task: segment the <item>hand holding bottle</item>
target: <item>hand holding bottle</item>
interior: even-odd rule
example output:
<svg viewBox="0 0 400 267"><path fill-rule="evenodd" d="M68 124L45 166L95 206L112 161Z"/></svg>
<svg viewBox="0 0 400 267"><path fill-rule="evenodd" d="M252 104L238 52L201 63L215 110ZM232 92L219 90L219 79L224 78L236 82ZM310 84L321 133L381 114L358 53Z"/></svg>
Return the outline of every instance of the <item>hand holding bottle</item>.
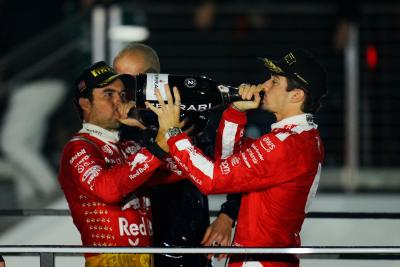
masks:
<svg viewBox="0 0 400 267"><path fill-rule="evenodd" d="M255 85L243 84L239 86L239 94L243 100L244 101L237 101L233 102L233 106L240 111L246 111L251 109L255 109L259 107L261 100L260 92L264 91L263 90L262 84Z"/></svg>
<svg viewBox="0 0 400 267"><path fill-rule="evenodd" d="M128 101L130 102L122 102L118 107L118 111L120 115L119 122L128 126L134 127L138 127L142 129L146 129L146 127L138 120L137 119L128 117L128 114L131 109L135 107L135 105L133 101Z"/></svg>
<svg viewBox="0 0 400 267"><path fill-rule="evenodd" d="M169 85L167 83L165 86L165 91L167 98L167 103L165 103L159 89L155 89L155 94L158 101L160 107L158 108L154 106L148 102L145 103L147 108L154 112L158 117L159 124L159 128L158 133L156 139L157 141L164 142L164 137L167 130L173 127L179 127L179 128L183 126L183 122L180 122L180 105L181 101L179 92L176 86L173 88L173 92L174 98L172 96ZM158 144L163 148L163 144Z"/></svg>

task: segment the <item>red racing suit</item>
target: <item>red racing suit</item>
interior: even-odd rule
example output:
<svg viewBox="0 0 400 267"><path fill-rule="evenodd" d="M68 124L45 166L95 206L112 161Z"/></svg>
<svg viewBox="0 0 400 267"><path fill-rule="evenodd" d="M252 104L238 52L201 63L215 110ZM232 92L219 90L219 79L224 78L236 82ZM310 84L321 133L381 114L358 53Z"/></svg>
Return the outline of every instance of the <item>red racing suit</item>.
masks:
<svg viewBox="0 0 400 267"><path fill-rule="evenodd" d="M66 145L63 152L59 176L59 181L67 199L74 223L81 234L83 246L151 246L152 236L151 208L147 190L139 187L144 184L157 168L164 164L147 149L141 147L133 141L119 142L118 134L89 123L84 123L82 128ZM129 203L122 201L129 194ZM164 174L171 175L171 172L163 171ZM163 173L157 170L157 174ZM85 256L93 256L89 254Z"/></svg>
<svg viewBox="0 0 400 267"><path fill-rule="evenodd" d="M317 125L313 123L311 114L304 114L284 119L272 125L272 131L255 140L243 138L244 129L247 119L245 114L230 107L224 112L217 134L215 162L206 158L200 150L193 146L186 134L181 134L171 137L168 141L171 155L198 188L205 194L232 193L243 192L234 241L234 246L257 247L295 247L300 246L300 239L299 235L310 201L315 195L319 180L324 153L323 145L317 130ZM297 258L277 259L273 257L267 258L247 258L235 256L230 259L229 266L241 266L247 261L259 262L260 266L299 266Z"/></svg>

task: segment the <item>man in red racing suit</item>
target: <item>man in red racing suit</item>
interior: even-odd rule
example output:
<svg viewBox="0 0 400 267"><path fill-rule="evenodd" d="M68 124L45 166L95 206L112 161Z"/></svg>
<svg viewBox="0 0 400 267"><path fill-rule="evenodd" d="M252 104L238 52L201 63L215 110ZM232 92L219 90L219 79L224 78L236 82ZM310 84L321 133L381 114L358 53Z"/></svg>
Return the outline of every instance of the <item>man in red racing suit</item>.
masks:
<svg viewBox="0 0 400 267"><path fill-rule="evenodd" d="M152 239L152 229L150 203L146 188L142 186L155 171L158 167L164 167L176 172L159 172L173 176L181 171L173 168L175 164L162 163L159 158L163 158L166 154L154 144L150 144L146 147L141 147L133 141L120 141L117 128L125 118L130 106L122 110L124 87L119 75L103 62L98 62L84 71L78 80L78 91L75 99L79 105L84 122L80 131L65 146L62 157L59 175L59 181L64 192L70 208L73 220L81 235L83 246L150 246ZM86 254L86 266L152 267L152 257L148 254L129 255L119 254L102 254L98 255ZM157 182L162 181L162 177L157 176ZM86 91L93 96L83 95Z"/></svg>
<svg viewBox="0 0 400 267"><path fill-rule="evenodd" d="M170 94L168 106L162 104L160 109L148 105L159 117L160 129L168 129L158 134L168 140L169 152L184 172L188 174L194 184L205 194L243 192L234 241L234 246L257 247L295 247L300 246L299 234L309 205L317 190L324 153L322 142L312 115L318 110L320 99L326 94L325 71L316 59L304 50L294 50L278 61L264 60L272 75L265 83L257 86L244 85L240 86L239 93L244 101L235 102L224 113L218 132L216 161L214 162L204 156L201 150L193 146L188 136L180 131L173 122L167 122L169 118L179 115L174 110L173 106L181 103L178 91L174 89L175 105ZM258 107L261 102L260 91L266 92L262 104L262 108L274 113L277 119L276 123L272 125L272 131L256 140L245 140L243 136L246 119L246 110ZM270 255L235 255L230 257L229 266L246 266L291 267L300 266L297 257Z"/></svg>

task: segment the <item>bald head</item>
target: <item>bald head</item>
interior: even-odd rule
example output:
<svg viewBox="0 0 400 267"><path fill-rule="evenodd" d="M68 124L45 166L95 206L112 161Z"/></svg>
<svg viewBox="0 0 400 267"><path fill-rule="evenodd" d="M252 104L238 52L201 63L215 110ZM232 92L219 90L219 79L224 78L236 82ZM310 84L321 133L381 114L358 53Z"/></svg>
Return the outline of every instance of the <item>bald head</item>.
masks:
<svg viewBox="0 0 400 267"><path fill-rule="evenodd" d="M119 73L125 73L133 75L140 73L149 73L151 72L156 73L160 73L160 66L159 59L155 51L150 47L146 45L138 43L133 43L128 45L123 49L119 53L115 58L113 64L114 69Z"/></svg>

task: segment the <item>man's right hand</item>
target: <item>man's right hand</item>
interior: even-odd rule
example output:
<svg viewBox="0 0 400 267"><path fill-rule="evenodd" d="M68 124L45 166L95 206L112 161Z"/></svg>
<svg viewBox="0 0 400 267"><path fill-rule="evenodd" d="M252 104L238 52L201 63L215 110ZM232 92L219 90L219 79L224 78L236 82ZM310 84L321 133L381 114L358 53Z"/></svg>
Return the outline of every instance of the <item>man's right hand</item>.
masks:
<svg viewBox="0 0 400 267"><path fill-rule="evenodd" d="M135 103L132 101L128 101L130 102L125 102L120 104L118 107L118 111L120 115L119 122L128 126L141 128L142 129L146 129L146 127L138 120L137 119L128 117L128 112L129 114L130 109L135 108Z"/></svg>
<svg viewBox="0 0 400 267"><path fill-rule="evenodd" d="M228 216L228 215L224 213L220 213L216 220L207 228L201 244L205 246L230 246L231 242L231 238L232 230L233 219ZM226 254L218 255L218 260L228 257ZM212 258L213 254L209 254L208 259Z"/></svg>
<svg viewBox="0 0 400 267"><path fill-rule="evenodd" d="M233 102L233 107L240 111L246 111L251 109L255 109L259 107L261 100L259 93L264 90L263 89L263 85L261 84L257 85L241 84L239 87L239 94L242 98L245 101L239 101Z"/></svg>
<svg viewBox="0 0 400 267"><path fill-rule="evenodd" d="M155 89L155 94L160 106L159 109L146 101L145 103L146 107L152 111L158 116L159 126L158 132L156 138L156 142L165 152L169 152L169 148L167 143L165 139L165 134L169 128L178 127L183 127L183 122L180 122L180 105L181 101L179 92L177 87L173 87L173 91L175 102L173 99L170 88L168 84L166 84L164 89L167 97L167 103L165 104L159 89Z"/></svg>

